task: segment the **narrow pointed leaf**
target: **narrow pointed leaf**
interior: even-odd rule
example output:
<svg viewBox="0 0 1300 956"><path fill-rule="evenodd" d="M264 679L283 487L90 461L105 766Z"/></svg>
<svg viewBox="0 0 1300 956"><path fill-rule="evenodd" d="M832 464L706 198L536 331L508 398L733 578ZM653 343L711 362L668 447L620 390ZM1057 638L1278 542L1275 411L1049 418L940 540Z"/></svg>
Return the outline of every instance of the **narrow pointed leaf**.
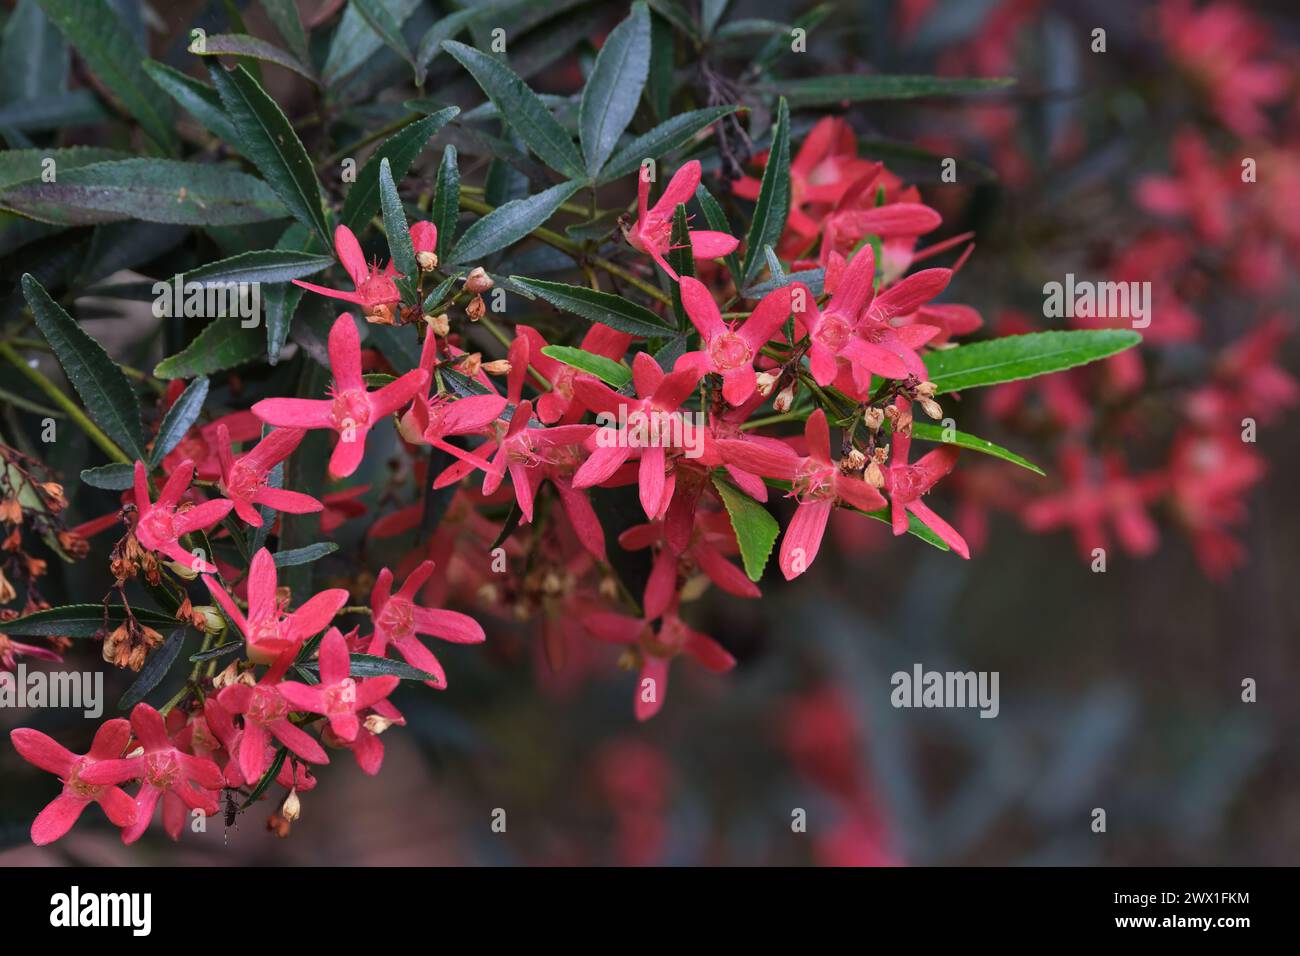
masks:
<svg viewBox="0 0 1300 956"><path fill-rule="evenodd" d="M655 313L620 296L580 286L511 275L511 282L558 308L591 321L600 323L622 332L645 338L659 338L675 334L676 330L670 327Z"/></svg>
<svg viewBox="0 0 1300 956"><path fill-rule="evenodd" d="M594 180L635 114L648 75L651 47L650 16L643 2L632 4L631 13L609 34L601 48L583 91L579 114L579 134L588 175Z"/></svg>
<svg viewBox="0 0 1300 956"><path fill-rule="evenodd" d="M789 140L789 109L786 101L783 97L779 103L772 145L764 172L747 239L742 271L745 285L753 281L764 261L763 248L768 245L776 246L784 230L791 198Z"/></svg>
<svg viewBox="0 0 1300 956"><path fill-rule="evenodd" d="M460 238L447 259L449 265L475 263L525 237L533 230L545 223L555 212L580 186L579 182L570 181L550 188L534 196L505 203L471 225Z"/></svg>
<svg viewBox="0 0 1300 956"><path fill-rule="evenodd" d="M156 468L167 454L175 448L198 419L209 391L209 380L205 377L201 376L194 379L167 412L159 428L149 460L150 469Z"/></svg>
<svg viewBox="0 0 1300 956"><path fill-rule="evenodd" d="M379 208L379 166L385 159L389 162L394 178L400 181L407 173L430 139L459 113L458 107L448 107L414 122L387 139L375 152L361 169L354 183L350 186L339 216L339 221L354 231L360 230Z"/></svg>
<svg viewBox="0 0 1300 956"><path fill-rule="evenodd" d="M1071 368L1116 354L1140 343L1142 337L1136 331L1119 329L1051 331L1009 336L932 352L924 357L930 380L936 384L938 394L1032 377Z"/></svg>
<svg viewBox="0 0 1300 956"><path fill-rule="evenodd" d="M595 376L615 388L622 388L632 380L632 372L620 362L574 347L564 346L547 346L542 349L542 354Z"/></svg>

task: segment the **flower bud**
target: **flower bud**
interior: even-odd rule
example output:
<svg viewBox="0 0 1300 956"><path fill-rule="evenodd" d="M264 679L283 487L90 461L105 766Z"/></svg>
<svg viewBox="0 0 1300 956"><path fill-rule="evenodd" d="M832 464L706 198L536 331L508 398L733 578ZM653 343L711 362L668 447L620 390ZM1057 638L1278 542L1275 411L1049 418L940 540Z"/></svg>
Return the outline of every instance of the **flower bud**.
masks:
<svg viewBox="0 0 1300 956"><path fill-rule="evenodd" d="M39 485L44 495L45 502L50 511L57 514L63 510L68 504L62 485L55 482L47 482Z"/></svg>
<svg viewBox="0 0 1300 956"><path fill-rule="evenodd" d="M73 559L84 559L89 552L90 545L86 538L71 531L60 531L57 536L60 547Z"/></svg>
<svg viewBox="0 0 1300 956"><path fill-rule="evenodd" d="M200 573L188 564L183 564L173 561L167 561L166 564L169 569L185 580L190 581L197 579Z"/></svg>
<svg viewBox="0 0 1300 956"><path fill-rule="evenodd" d="M847 473L854 473L862 470L866 464L867 460L866 456L857 448L851 448L841 461L841 470Z"/></svg>
<svg viewBox="0 0 1300 956"><path fill-rule="evenodd" d="M364 314L366 321L372 324L393 325L395 324L394 314L392 308L387 304L380 304L371 306L365 309Z"/></svg>
<svg viewBox="0 0 1300 956"><path fill-rule="evenodd" d="M873 433L879 431L883 423L885 416L884 412L880 407L873 406L868 408L864 415L864 421L868 429Z"/></svg>
<svg viewBox="0 0 1300 956"><path fill-rule="evenodd" d="M476 322L483 318L486 312L486 305L481 295L476 295L466 306L466 313L471 321Z"/></svg>
<svg viewBox="0 0 1300 956"><path fill-rule="evenodd" d="M773 407L777 413L783 413L788 411L792 405L795 393L796 381L791 381L788 385L779 392L774 400Z"/></svg>
<svg viewBox="0 0 1300 956"><path fill-rule="evenodd" d="M937 420L943 418L943 412L941 406L931 398L922 397L917 400L924 412L931 418Z"/></svg>
<svg viewBox="0 0 1300 956"><path fill-rule="evenodd" d="M482 358L481 353L475 352L462 357L459 367L459 371L466 376L472 378L478 374L482 366Z"/></svg>
<svg viewBox="0 0 1300 956"><path fill-rule="evenodd" d="M12 524L21 524L23 519L23 513L22 508L16 496L10 496L0 501L0 521Z"/></svg>
<svg viewBox="0 0 1300 956"><path fill-rule="evenodd" d="M209 605L203 605L193 609L196 623L201 619L204 633L214 637L219 637L226 633L227 627L226 620L215 606Z"/></svg>
<svg viewBox="0 0 1300 956"><path fill-rule="evenodd" d="M296 790L292 788L283 803L280 812L284 819L291 823L295 822L301 817L301 803Z"/></svg>
<svg viewBox="0 0 1300 956"><path fill-rule="evenodd" d="M478 296L494 287L494 282L482 267L475 267L467 276L464 283L464 288L469 292Z"/></svg>
<svg viewBox="0 0 1300 956"><path fill-rule="evenodd" d="M271 832L278 838L283 839L289 836L291 825L280 813L274 813L267 819L267 829Z"/></svg>
<svg viewBox="0 0 1300 956"><path fill-rule="evenodd" d="M376 714L371 714L366 717L363 722L364 728L369 732L376 735L380 735L390 728L396 722L392 719Z"/></svg>
<svg viewBox="0 0 1300 956"><path fill-rule="evenodd" d="M927 398L933 398L937 392L937 388L936 384L930 381L924 381L915 387L914 391L917 396Z"/></svg>
<svg viewBox="0 0 1300 956"><path fill-rule="evenodd" d="M430 334L433 334L438 337L446 337L450 330L449 318L445 312L435 316L424 315L424 320L428 325Z"/></svg>
<svg viewBox="0 0 1300 956"><path fill-rule="evenodd" d="M883 487L885 483L883 471L877 461L873 459L868 464L864 473L864 481L873 487L878 489Z"/></svg>
<svg viewBox="0 0 1300 956"><path fill-rule="evenodd" d="M17 595L16 590L8 579L4 574L3 569L0 569L0 604L6 604L15 599Z"/></svg>
<svg viewBox="0 0 1300 956"><path fill-rule="evenodd" d="M769 371L759 372L756 378L756 386L758 394L764 397L768 397L772 392L776 384L780 377L780 373Z"/></svg>
<svg viewBox="0 0 1300 956"><path fill-rule="evenodd" d="M511 363L507 360L502 359L488 362L482 365L482 371L490 375L500 376L509 374L512 368Z"/></svg>
<svg viewBox="0 0 1300 956"><path fill-rule="evenodd" d="M416 260L420 271L425 273L433 271L437 266L439 261L437 255L431 251L421 251L416 254Z"/></svg>

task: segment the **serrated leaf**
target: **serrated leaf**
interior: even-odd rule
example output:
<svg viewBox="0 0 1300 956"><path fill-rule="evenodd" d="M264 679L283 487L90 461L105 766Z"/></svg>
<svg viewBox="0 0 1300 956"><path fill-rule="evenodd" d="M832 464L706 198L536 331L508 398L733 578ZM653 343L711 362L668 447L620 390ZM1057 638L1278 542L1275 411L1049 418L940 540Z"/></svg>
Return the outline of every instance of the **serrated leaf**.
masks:
<svg viewBox="0 0 1300 956"><path fill-rule="evenodd" d="M139 49L116 13L105 0L39 0L42 9L73 46L91 71L122 104L157 145L169 153L174 151L175 140L168 102L157 97L153 84L143 69Z"/></svg>
<svg viewBox="0 0 1300 956"><path fill-rule="evenodd" d="M239 225L285 217L286 210L277 197L262 181L227 167L160 159L136 158L88 165L59 174L57 183L29 182L0 191L0 205L40 221L63 225L83 225L127 219L201 226Z"/></svg>
<svg viewBox="0 0 1300 956"><path fill-rule="evenodd" d="M52 163L56 175L78 168L99 163L129 158L129 154L114 150L95 147L71 147L59 149L28 149L0 151L0 191L22 182L39 179L48 167L47 161Z"/></svg>
<svg viewBox="0 0 1300 956"><path fill-rule="evenodd" d="M297 59L304 64L310 63L310 53L308 37L297 9L296 0L260 0L261 5L272 23Z"/></svg>
<svg viewBox="0 0 1300 956"><path fill-rule="evenodd" d="M438 237L436 253L440 262L447 259L455 243L459 212L460 179L457 150L454 145L447 144L437 173L430 211L430 217L437 229Z"/></svg>
<svg viewBox="0 0 1300 956"><path fill-rule="evenodd" d="M674 211L670 237L670 247L667 258L669 264L679 277L692 277L696 276L695 263L689 231L689 217L684 204L678 204ZM671 284L671 301L673 310L678 322L678 330L683 333L692 328L691 322L682 300L680 281Z"/></svg>
<svg viewBox="0 0 1300 956"><path fill-rule="evenodd" d="M20 0L4 25L3 37L0 41L0 101L9 102L30 100L66 90L70 60L67 43L42 10L36 0Z"/></svg>
<svg viewBox="0 0 1300 956"><path fill-rule="evenodd" d="M964 96L1006 87L1016 82L1012 77L967 78L904 75L882 76L852 74L818 76L795 80L776 80L758 87L764 91L782 94L795 107L823 106L848 101L894 100L933 96Z"/></svg>
<svg viewBox="0 0 1300 956"><path fill-rule="evenodd" d="M167 65L153 60L145 60L142 65L144 70L157 85L215 136L227 144L237 144L239 137L238 132L226 113L216 90L206 84Z"/></svg>
<svg viewBox="0 0 1300 956"><path fill-rule="evenodd" d="M695 195L710 229L732 235L732 228L723 208L702 183L697 188ZM741 288L741 265L738 253L734 250L724 258L736 288Z"/></svg>
<svg viewBox="0 0 1300 956"><path fill-rule="evenodd" d="M418 272L412 241L402 204L393 179L388 159L384 157L381 161L379 177L379 187L382 211L392 262L399 274L412 279ZM407 296L403 295L403 303L408 305Z"/></svg>
<svg viewBox="0 0 1300 956"><path fill-rule="evenodd" d="M698 133L727 115L737 110L737 106L717 106L683 113L664 122L630 141L612 155L601 170L597 181L607 182L636 171L644 159L651 158L657 160L688 142Z"/></svg>
<svg viewBox="0 0 1300 956"><path fill-rule="evenodd" d="M449 40L443 42L442 47L467 69L479 85L541 161L569 177L580 178L585 175L582 159L570 136L529 86L504 63L467 45Z"/></svg>
<svg viewBox="0 0 1300 956"><path fill-rule="evenodd" d="M542 354L568 365L595 376L616 389L624 387L632 380L632 374L629 368L621 363L576 347L551 345L542 348Z"/></svg>
<svg viewBox="0 0 1300 956"><path fill-rule="evenodd" d="M84 469L79 473L82 481L93 487L105 490L118 491L130 490L133 486L133 478L134 470L133 465L119 462L88 469Z"/></svg>
<svg viewBox="0 0 1300 956"><path fill-rule="evenodd" d="M201 412L209 390L209 380L205 377L196 377L169 409L159 428L149 460L150 469L156 468L167 454L177 446L197 420Z"/></svg>
<svg viewBox="0 0 1300 956"><path fill-rule="evenodd" d="M233 33L229 34L218 34L206 37L203 51L191 50L201 56L225 56L246 57L278 65L307 79L314 84L319 82L309 67L300 62L293 56L273 44L259 38L245 34Z"/></svg>
<svg viewBox="0 0 1300 956"><path fill-rule="evenodd" d="M401 31L401 25L380 0L351 0L351 6L357 10L371 28L385 44L415 69L415 59Z"/></svg>
<svg viewBox="0 0 1300 956"><path fill-rule="evenodd" d="M320 542L297 548L277 552L273 555L274 563L277 568L296 566L313 562L339 550L338 544L331 542Z"/></svg>
<svg viewBox="0 0 1300 956"><path fill-rule="evenodd" d="M406 662L367 654L353 653L350 657L350 675L354 678L367 678L383 676L395 676L405 680L429 681L441 683L435 675L416 668ZM301 666L315 673L319 673L319 665L317 661L312 661Z"/></svg>
<svg viewBox="0 0 1300 956"><path fill-rule="evenodd" d="M73 638L95 637L106 627L110 630L125 621L125 610L120 606L110 606L107 610L107 624L104 605L99 604L75 604L48 609L5 622L5 634L16 637L46 637L63 636ZM178 623L175 618L154 610L132 607L132 613L139 622L156 630L176 627Z"/></svg>
<svg viewBox="0 0 1300 956"><path fill-rule="evenodd" d="M784 97L779 101L772 145L764 172L747 239L742 271L745 286L752 282L764 261L762 249L767 245L776 246L784 230L791 199L789 140L789 107Z"/></svg>
<svg viewBox="0 0 1300 956"><path fill-rule="evenodd" d="M134 391L122 370L96 341L51 298L41 284L31 274L24 274L21 281L22 291L40 331L53 350L69 381L81 399L88 415L131 461L144 459L140 406Z"/></svg>
<svg viewBox="0 0 1300 956"><path fill-rule="evenodd" d="M534 229L546 222L555 212L581 185L577 182L571 181L557 185L526 199L513 200L502 205L475 222L463 234L449 255L447 265L456 265L477 262L525 237Z"/></svg>
<svg viewBox="0 0 1300 956"><path fill-rule="evenodd" d="M912 437L922 440L950 444L1010 462L1041 476L1046 474L1041 468L1024 458L997 444L964 432L953 430L949 439L944 437L945 428L929 422L914 421L912 425Z"/></svg>
<svg viewBox="0 0 1300 956"><path fill-rule="evenodd" d="M473 19L481 14L483 10L470 8L452 13L438 20L431 25L418 44L415 55L416 85L423 86L425 80L427 69L439 53L443 52L442 41L455 38Z"/></svg>
<svg viewBox="0 0 1300 956"><path fill-rule="evenodd" d="M321 76L328 85L334 86L371 60L384 47L384 42L365 19L355 5L349 3L334 33ZM422 0L384 0L386 8L400 27L420 4Z"/></svg>
<svg viewBox="0 0 1300 956"><path fill-rule="evenodd" d="M172 632L163 644L151 653L145 661L137 677L119 699L117 704L118 710L128 710L141 701L164 679L179 656L187 633L185 627L179 627Z"/></svg>
<svg viewBox="0 0 1300 956"><path fill-rule="evenodd" d="M594 180L614 149L619 138L634 116L648 75L651 47L650 16L643 2L633 3L629 16L610 33L601 47L583 90L579 113L579 133L587 174Z"/></svg>
<svg viewBox="0 0 1300 956"><path fill-rule="evenodd" d="M242 650L246 645L245 640L241 639L223 644L213 648L190 655L188 661L196 663L211 660Z"/></svg>
<svg viewBox="0 0 1300 956"><path fill-rule="evenodd" d="M190 378L201 375L208 375L231 368L262 357L265 350L265 339L258 327L243 328L239 317L229 316L212 320L194 340L181 351L161 361L154 369L154 375L162 379Z"/></svg>
<svg viewBox="0 0 1300 956"><path fill-rule="evenodd" d="M929 378L937 387L937 394L1021 379L1063 370L1108 357L1138 344L1142 339L1136 331L1119 329L1051 331L1008 336L931 352L924 356Z"/></svg>
<svg viewBox="0 0 1300 956"><path fill-rule="evenodd" d="M645 338L658 338L675 334L675 330L670 327L655 313L620 296L579 286L511 275L510 281L524 290L532 293L558 308L625 333Z"/></svg>
<svg viewBox="0 0 1300 956"><path fill-rule="evenodd" d="M780 530L778 523L762 504L752 499L721 478L714 476L713 483L719 494L728 513L740 550L745 571L749 578L756 582L760 580Z"/></svg>
<svg viewBox="0 0 1300 956"><path fill-rule="evenodd" d="M349 188L339 216L339 221L354 231L359 231L374 214L379 205L379 169L382 162L388 159L394 178L400 180L405 176L430 139L459 113L458 107L448 107L414 122L387 139L366 162Z"/></svg>
<svg viewBox="0 0 1300 956"><path fill-rule="evenodd" d="M327 247L332 244L322 204L320 187L312 164L295 130L277 104L241 65L229 72L218 65L209 65L209 74L228 115L241 135L237 147L257 168L271 188L294 217L318 234Z"/></svg>
<svg viewBox="0 0 1300 956"><path fill-rule="evenodd" d="M289 250L274 249L249 251L192 269L184 274L185 281L267 283L283 283L317 273L333 265L335 260L332 256Z"/></svg>

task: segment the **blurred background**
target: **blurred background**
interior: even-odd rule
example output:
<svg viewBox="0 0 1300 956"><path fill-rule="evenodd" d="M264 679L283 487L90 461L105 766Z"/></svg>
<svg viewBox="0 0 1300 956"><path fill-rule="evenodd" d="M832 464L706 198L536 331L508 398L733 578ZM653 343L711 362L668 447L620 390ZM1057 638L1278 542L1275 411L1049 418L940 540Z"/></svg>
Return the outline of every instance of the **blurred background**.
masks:
<svg viewBox="0 0 1300 956"><path fill-rule="evenodd" d="M968 563L868 521L835 520L832 547L793 585L769 572L759 602L708 592L684 614L740 660L723 678L678 666L664 711L642 726L632 716L634 676L616 668L617 651L590 645L554 675L538 653L535 622L493 617L485 647L438 647L451 681L445 693L404 685L394 697L409 725L386 732L384 770L371 779L342 751L324 768L286 840L263 827L274 802L171 844L156 827L129 849L94 810L58 845L37 849L26 841L32 815L56 794L56 783L0 745L0 865L119 864L1105 864L1110 865L1300 863L1300 591L1286 583L1300 568L1295 427L1297 264L1300 260L1300 16L1291 2L1131 2L1127 0L831 2L808 30L808 53L785 59L787 76L864 72L1015 76L1017 85L976 98L835 105L795 113L796 141L821 113L841 114L857 134L859 156L881 160L945 217L940 239L973 230L976 246L944 298L978 310L983 334L1065 326L1043 316L1043 283L1075 275L1153 282L1154 320L1137 355L1061 376L1061 384L967 395L955 406L962 428L1004 444L1043 466L1047 478L969 454L932 504L973 541ZM1000 711L893 709L889 675L918 663L928 670L999 671ZM541 91L571 93L597 39L625 14L626 3L570 4L559 16L588 18L528 79ZM131 4L154 56L178 58L188 24L222 22L222 3ZM116 354L151 368L147 308L127 322L87 319L87 327ZM92 724L62 713L0 711L0 727L37 726L81 753ZM733 0L726 20L792 23L816 11L812 4ZM60 590L93 601L107 583L93 559L57 572ZM334 537L377 569L384 561L361 519L343 523ZM395 56L378 52L356 81L380 90L402 71ZM390 510L381 458L363 498L371 516ZM112 494L77 489L78 521L112 510ZM322 562L317 579L365 590L345 560ZM404 25L417 40L442 8L421 2ZM288 76L268 70L268 85L285 105L304 94ZM745 65L720 47L710 64L738 75ZM245 9L250 32L271 35L256 3ZM115 671L105 679L110 705L130 682ZM939 158L957 157L957 182L941 182ZM94 651L75 649L71 666L100 667ZM1241 418L1258 420L1257 441L1241 442ZM1242 159L1257 160L1258 181L1241 183ZM762 149L762 103L748 129ZM1106 572L1092 570L1092 548L1106 549ZM1106 832L1092 832L1093 808L1106 810ZM1257 702L1242 702L1243 680L1257 682ZM475 595L452 592L450 602L473 610ZM78 449L56 466L75 476ZM300 3L305 18L328 3Z"/></svg>

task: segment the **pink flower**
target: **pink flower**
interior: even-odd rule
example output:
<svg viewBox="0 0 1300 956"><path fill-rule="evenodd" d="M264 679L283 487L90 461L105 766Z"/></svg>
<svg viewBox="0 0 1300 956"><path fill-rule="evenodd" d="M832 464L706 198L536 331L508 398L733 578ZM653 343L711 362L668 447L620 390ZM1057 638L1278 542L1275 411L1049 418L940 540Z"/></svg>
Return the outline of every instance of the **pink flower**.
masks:
<svg viewBox="0 0 1300 956"><path fill-rule="evenodd" d="M376 263L368 264L353 232L347 226L339 225L334 234L336 255L354 283L355 292L349 292L320 286L295 279L294 284L310 291L363 306L365 317L381 316L391 320L391 307L400 302L401 297L394 280L396 270L392 261L381 271ZM415 254L434 251L437 244L437 229L432 222L421 221L413 224L409 230Z"/></svg>
<svg viewBox="0 0 1300 956"><path fill-rule="evenodd" d="M547 342L536 329L519 323L516 327L516 333L526 338L529 344L528 360L531 367L550 383L551 389L540 396L535 405L537 416L543 424L550 425L555 423L572 424L579 420L585 410L574 398L573 381L578 372L576 368L542 354ZM593 323L579 345L585 351L620 362L628 350L632 337L600 323Z"/></svg>
<svg viewBox="0 0 1300 956"><path fill-rule="evenodd" d="M712 638L689 627L679 616L675 599L662 613L657 630L653 623L656 616L648 610L643 618L608 612L593 612L582 620L590 634L603 642L634 646L641 665L634 700L634 713L638 721L644 721L658 713L665 699L671 662L678 654L685 653L706 669L716 673L724 673L732 669L736 662L732 655ZM647 593L647 608L650 603Z"/></svg>
<svg viewBox="0 0 1300 956"><path fill-rule="evenodd" d="M225 686L218 695L219 703L230 712L243 715L243 731L238 748L239 769L248 783L255 784L263 776L272 761L269 746L272 737L302 759L314 763L328 763L329 759L321 744L312 736L289 720L289 714L295 708L283 693L279 681L292 660L291 655L285 654L276 661L254 686L238 683Z"/></svg>
<svg viewBox="0 0 1300 956"><path fill-rule="evenodd" d="M912 513L960 556L969 559L969 547L960 534L920 499L930 491L936 483L954 468L960 450L951 445L945 445L928 453L913 464L908 463L911 437L909 428L894 432L888 466L885 470L885 489L890 499L893 532L897 536L907 532L909 527L908 511ZM900 396L895 402L900 411L909 411L911 402Z"/></svg>
<svg viewBox="0 0 1300 956"><path fill-rule="evenodd" d="M636 250L649 254L674 281L678 277L665 258L671 247L672 224L677 206L688 202L694 195L701 179L701 164L693 159L677 170L653 208L647 208L650 184L643 173L638 173L638 219L634 226L624 232L628 241ZM689 230L692 255L698 259L713 259L728 255L738 247L739 241L726 233L706 230Z"/></svg>
<svg viewBox="0 0 1300 956"><path fill-rule="evenodd" d="M135 534L141 545L193 570L207 574L216 573L216 567L183 548L179 540L182 536L208 528L222 520L232 507L232 501L214 500L178 510L182 496L188 488L194 473L194 462L186 460L170 475L156 503L150 501L147 473L144 463L137 461L134 467L134 494L138 515Z"/></svg>
<svg viewBox="0 0 1300 956"><path fill-rule="evenodd" d="M129 827L137 821L136 802L116 785L98 785L87 783L82 777L84 771L98 762L120 758L131 736L129 721L117 718L105 722L97 729L90 751L85 755L75 755L45 734L30 728L16 728L10 735L15 748L26 761L59 777L64 790L39 813L31 826L31 837L34 844L42 846L58 840L70 830L89 803L98 803L115 827Z"/></svg>
<svg viewBox="0 0 1300 956"><path fill-rule="evenodd" d="M413 666L434 675L435 679L425 684L441 689L446 687L445 672L435 656L415 635L422 634L461 644L481 643L486 639L482 627L470 616L453 611L420 607L414 603L415 596L433 572L435 563L426 560L413 570L396 594L391 593L393 574L387 567L381 570L372 593L371 604L374 625L369 654L385 657L388 645L393 644L405 660Z"/></svg>
<svg viewBox="0 0 1300 956"><path fill-rule="evenodd" d="M712 295L702 283L691 277L682 277L680 281L682 301L689 318L704 340L705 351L688 353L683 358L696 362L703 373L717 373L723 377L723 398L732 406L742 405L755 393L757 375L754 368L754 361L791 313L792 289L785 285L765 295L747 319L737 328L724 322Z"/></svg>
<svg viewBox="0 0 1300 956"><path fill-rule="evenodd" d="M135 821L123 830L122 839L127 844L135 842L149 826L159 799L163 801L164 828L172 839L178 839L189 811L199 810L208 815L216 814L218 806L214 793L224 786L224 778L219 768L212 760L183 753L169 737L163 717L150 704L138 703L132 712L130 720L131 728L142 752L126 758L101 760L80 770L80 778L90 785L111 786L133 779L141 779L141 788L136 798L137 814Z"/></svg>
<svg viewBox="0 0 1300 956"><path fill-rule="evenodd" d="M357 681L350 676L351 662L346 641L337 628L331 628L322 640L319 655L320 684L314 685L285 681L278 685L279 692L296 710L324 715L334 735L342 741L354 742L360 728L358 713L374 705L391 694L399 682L399 677L388 675Z"/></svg>
<svg viewBox="0 0 1300 956"><path fill-rule="evenodd" d="M774 447L745 440L719 439L718 444L724 459L752 473L791 482L791 494L799 502L795 513L783 536L779 559L782 574L788 581L804 573L812 564L819 551L831 512L837 503L844 503L865 512L873 512L885 506L884 498L861 478L844 472L831 458L829 428L824 412L817 408L804 425L809 455L800 456L787 446L781 452Z"/></svg>
<svg viewBox="0 0 1300 956"><path fill-rule="evenodd" d="M0 632L0 670L7 670L11 671L15 668L18 656L26 656L38 659L61 663L63 659L61 655L49 649L12 640L6 635Z"/></svg>
<svg viewBox="0 0 1300 956"><path fill-rule="evenodd" d="M287 398L264 399L253 406L252 411L265 423L286 428L329 429L338 433L339 440L330 458L329 473L334 478L348 477L357 469L364 455L366 436L378 421L402 407L421 389L428 377L424 369L415 369L373 392L367 390L362 374L359 333L352 318L346 313L339 315L329 334L328 349L334 377L330 391L331 398L326 400Z"/></svg>
<svg viewBox="0 0 1300 956"><path fill-rule="evenodd" d="M645 590L645 612L652 620L665 612L677 594L679 576L689 575L697 569L722 590L737 597L756 598L762 596L758 586L739 568L724 556L739 551L729 516L720 510L700 514L691 527L692 532L686 547L678 552L667 539L662 523L636 525L624 531L619 537L619 544L626 550L636 550L662 544L657 550Z"/></svg>
<svg viewBox="0 0 1300 956"><path fill-rule="evenodd" d="M263 547L253 556L248 573L248 610L247 617L221 585L210 578L204 579L214 598L246 639L249 660L262 664L270 664L283 655L295 653L306 639L324 630L347 601L349 593L344 589L330 589L313 596L294 612L286 612L277 595L277 575L273 555Z"/></svg>
<svg viewBox="0 0 1300 956"><path fill-rule="evenodd" d="M633 382L638 397L634 399L617 393L591 375L579 375L574 381L576 397L592 410L626 422L627 428L602 427L587 443L596 445L588 459L574 474L574 488L588 488L607 481L636 451L640 453L639 476L640 500L647 515L652 521L665 515L673 494L676 462L689 448L673 444L672 431L679 431L678 439L688 437L688 432L700 431L701 445L705 459L709 454L707 430L696 428L677 411L694 390L703 373L697 365L683 356L667 375L649 354L640 351L633 360ZM677 419L678 428L671 428L673 419Z"/></svg>
<svg viewBox="0 0 1300 956"><path fill-rule="evenodd" d="M313 497L300 492L268 487L271 470L295 450L305 434L304 430L287 428L274 429L252 449L238 458L234 458L228 430L222 424L218 429L218 451L221 463L220 492L233 503L235 511L243 521L254 527L262 526L262 517L255 506L266 506L285 513L300 514L321 511L325 506Z"/></svg>
<svg viewBox="0 0 1300 956"><path fill-rule="evenodd" d="M262 425L250 411L238 411L219 417L204 425L192 427L184 438L163 459L163 468L166 473L171 474L187 459L194 460L197 479L205 481L216 481L220 475L219 449L223 446L217 437L219 428L225 425L232 441L237 442L253 441L261 437ZM176 382L184 384L179 378Z"/></svg>

